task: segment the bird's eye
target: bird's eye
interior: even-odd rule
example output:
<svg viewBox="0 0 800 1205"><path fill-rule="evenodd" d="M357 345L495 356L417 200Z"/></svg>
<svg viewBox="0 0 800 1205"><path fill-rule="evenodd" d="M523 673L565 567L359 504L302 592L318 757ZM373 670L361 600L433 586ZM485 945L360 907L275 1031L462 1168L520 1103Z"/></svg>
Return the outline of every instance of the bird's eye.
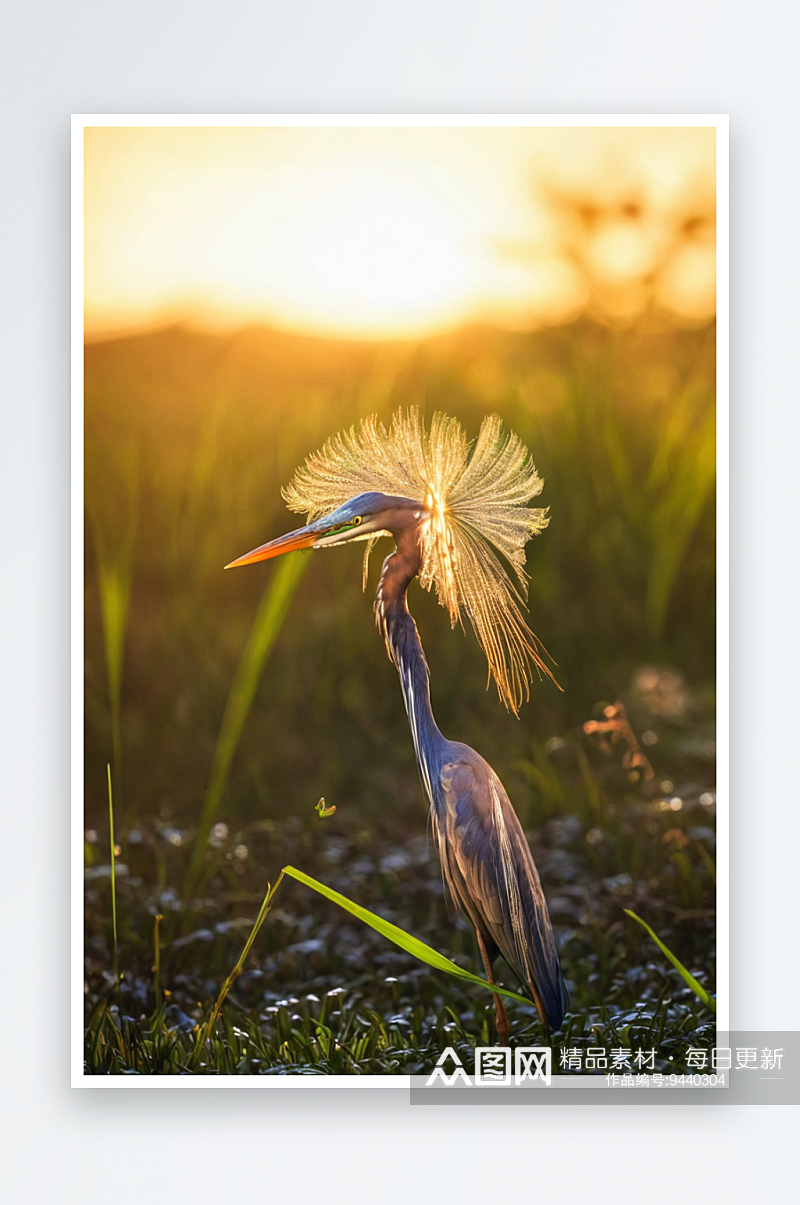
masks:
<svg viewBox="0 0 800 1205"><path fill-rule="evenodd" d="M353 522L353 526L358 526L360 525L362 521L362 517L355 517L352 522Z"/></svg>

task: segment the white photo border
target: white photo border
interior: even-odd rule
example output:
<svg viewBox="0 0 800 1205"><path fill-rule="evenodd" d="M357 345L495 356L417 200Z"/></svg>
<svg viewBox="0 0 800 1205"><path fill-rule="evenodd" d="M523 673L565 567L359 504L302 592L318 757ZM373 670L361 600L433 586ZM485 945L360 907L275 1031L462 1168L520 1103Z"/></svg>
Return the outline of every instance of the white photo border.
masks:
<svg viewBox="0 0 800 1205"><path fill-rule="evenodd" d="M230 1076L86 1076L83 1070L84 986L83 839L84 815L83 677L84 657L84 358L84 131L91 127L278 128L564 128L575 127L658 128L703 127L716 129L717 285L717 447L717 636L717 973L717 1027L722 1033L730 1030L730 929L729 922L730 790L729 441L729 118L720 114L408 114L273 114L74 114L71 120L71 619L71 1083L73 1087L329 1089L334 1087L410 1089L410 1076Z"/></svg>

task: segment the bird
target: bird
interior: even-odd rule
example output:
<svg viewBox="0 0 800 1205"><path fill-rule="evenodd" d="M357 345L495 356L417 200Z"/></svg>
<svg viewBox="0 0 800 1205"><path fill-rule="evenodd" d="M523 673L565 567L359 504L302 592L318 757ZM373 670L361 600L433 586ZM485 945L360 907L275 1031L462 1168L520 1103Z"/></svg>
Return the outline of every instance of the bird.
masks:
<svg viewBox="0 0 800 1205"><path fill-rule="evenodd" d="M331 548L366 540L363 575L365 589L371 549L381 537L392 537L395 547L384 560L374 603L375 622L398 674L447 894L473 925L488 982L494 986L493 964L499 953L529 991L544 1028L558 1032L569 1003L547 905L529 843L501 781L486 760L468 745L447 739L438 728L431 705L429 666L406 596L415 578L447 609L453 628L468 619L487 658L487 687L493 679L501 701L515 716L529 696L534 673L551 677L544 649L528 626L524 611L528 585L524 545L549 524L548 510L527 505L544 487L526 447L496 414L485 417L475 440L470 442L459 419L436 411L427 426L416 407L397 410L388 426L373 415L331 438L304 462L282 494L290 510L306 515L306 525L268 542L231 562L226 568L250 565L298 550ZM494 993L495 1021L500 1046L508 1045L509 1019L500 995Z"/></svg>

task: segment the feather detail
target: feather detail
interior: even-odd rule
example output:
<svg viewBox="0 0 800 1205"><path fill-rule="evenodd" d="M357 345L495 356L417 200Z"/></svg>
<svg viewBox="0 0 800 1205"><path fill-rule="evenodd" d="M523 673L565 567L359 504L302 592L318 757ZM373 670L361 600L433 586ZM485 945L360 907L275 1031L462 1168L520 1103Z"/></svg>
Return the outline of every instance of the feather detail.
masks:
<svg viewBox="0 0 800 1205"><path fill-rule="evenodd" d="M533 670L553 676L544 661L545 652L528 625L524 613L529 581L525 568L525 543L548 525L548 510L527 505L544 488L527 449L513 432L506 432L498 415L486 417L472 446L458 419L436 412L427 430L416 408L396 412L388 428L372 415L359 425L332 437L298 469L282 496L291 510L307 514L309 521L325 515L360 493L372 491L418 500L429 512L420 530L421 561L420 582L429 591L435 585L439 602L448 612L453 627L467 615L487 658L490 681L493 676L502 702L515 713L529 694ZM364 574L372 544L366 548Z"/></svg>
<svg viewBox="0 0 800 1205"><path fill-rule="evenodd" d="M381 535L372 534L368 541L365 549L362 570L362 592L366 592L368 581L370 555Z"/></svg>

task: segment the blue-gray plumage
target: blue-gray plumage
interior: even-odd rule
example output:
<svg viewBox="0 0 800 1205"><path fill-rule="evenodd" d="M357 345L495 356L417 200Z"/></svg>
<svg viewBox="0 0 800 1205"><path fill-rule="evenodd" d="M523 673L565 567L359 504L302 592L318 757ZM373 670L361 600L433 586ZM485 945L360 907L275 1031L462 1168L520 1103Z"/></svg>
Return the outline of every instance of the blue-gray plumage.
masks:
<svg viewBox="0 0 800 1205"><path fill-rule="evenodd" d="M568 1003L548 910L530 848L502 783L487 762L470 746L445 739L436 724L430 703L429 670L417 628L407 606L407 588L420 569L419 538L414 524L402 526L395 515L392 530L398 548L384 562L375 602L376 620L399 675L422 781L431 805L432 826L440 857L445 884L454 902L466 913L476 930L487 974L498 951L531 992L542 1020L557 1031ZM496 995L498 1030L504 1044L509 1025L500 998Z"/></svg>
<svg viewBox="0 0 800 1205"><path fill-rule="evenodd" d="M431 806L432 823L447 890L474 926L487 975L492 982L492 962L499 952L531 992L542 1022L558 1030L568 1001L548 911L530 848L503 785L486 761L468 745L447 740L438 729L431 709L428 667L415 623L407 608L407 588L421 570L422 527L432 519L429 507L412 499L370 491L349 500L327 515L240 558L234 565L249 564L300 548L332 546L381 534L393 536L397 548L384 562L375 600L376 622L398 672L422 781ZM497 1027L502 1045L508 1038L508 1017L499 995L495 995Z"/></svg>

